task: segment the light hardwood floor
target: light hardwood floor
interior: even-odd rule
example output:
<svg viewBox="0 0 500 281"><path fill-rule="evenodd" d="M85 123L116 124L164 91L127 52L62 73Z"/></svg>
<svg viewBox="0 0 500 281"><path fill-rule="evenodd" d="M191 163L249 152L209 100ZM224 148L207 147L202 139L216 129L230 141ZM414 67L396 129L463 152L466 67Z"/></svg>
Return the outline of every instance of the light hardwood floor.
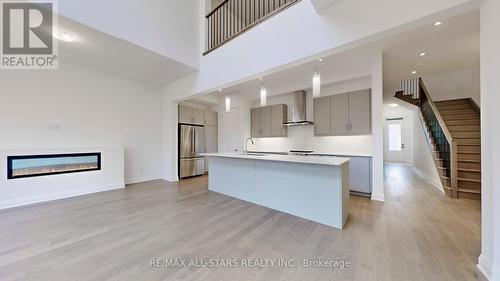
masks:
<svg viewBox="0 0 500 281"><path fill-rule="evenodd" d="M387 202L383 203L352 196L350 214L346 228L341 231L299 218L208 191L206 177L194 178L177 183L156 181L128 186L125 190L113 191L68 199L0 212L0 280L254 280L481 280L475 266L480 250L480 202L465 199L455 200L447 198L413 173L410 167L387 164L385 172ZM247 269L237 268L150 267L150 258L294 258L296 263L301 263L303 258L349 259L352 265L343 269L328 268L324 269L271 267Z"/></svg>

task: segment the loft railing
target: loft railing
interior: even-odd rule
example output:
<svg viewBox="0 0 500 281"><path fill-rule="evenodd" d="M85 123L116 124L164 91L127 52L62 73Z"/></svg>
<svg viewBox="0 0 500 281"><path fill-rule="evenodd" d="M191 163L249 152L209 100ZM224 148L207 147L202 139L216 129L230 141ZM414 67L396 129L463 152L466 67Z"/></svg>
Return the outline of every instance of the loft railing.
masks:
<svg viewBox="0 0 500 281"><path fill-rule="evenodd" d="M399 83L397 90L397 92L403 92L403 96L404 94L406 96L411 95L413 99L419 99L421 90L420 83L420 78L411 78L413 79L404 80Z"/></svg>
<svg viewBox="0 0 500 281"><path fill-rule="evenodd" d="M225 0L212 10L206 17L206 48L204 55L214 50L261 22L267 19L273 15L300 1L301 0Z"/></svg>
<svg viewBox="0 0 500 281"><path fill-rule="evenodd" d="M439 154L440 161L442 161L445 168L444 177L445 175L444 187L448 189L452 198L458 198L457 165L457 141L454 140L439 112L428 92L421 78L419 78L418 82L421 103L420 103L421 111L424 119L432 136L434 141L433 146L434 144L433 150Z"/></svg>

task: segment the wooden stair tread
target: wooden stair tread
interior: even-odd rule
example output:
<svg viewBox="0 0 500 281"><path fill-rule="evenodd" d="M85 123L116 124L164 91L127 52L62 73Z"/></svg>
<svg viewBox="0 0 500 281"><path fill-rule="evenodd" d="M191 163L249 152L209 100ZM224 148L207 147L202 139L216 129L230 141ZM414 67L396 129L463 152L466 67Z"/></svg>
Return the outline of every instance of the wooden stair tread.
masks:
<svg viewBox="0 0 500 281"><path fill-rule="evenodd" d="M458 178L456 179L459 181L465 181L470 182L481 183L481 180L474 179Z"/></svg>
<svg viewBox="0 0 500 281"><path fill-rule="evenodd" d="M482 161L478 160L461 160L459 159L456 161L461 162L475 163L479 163Z"/></svg>
<svg viewBox="0 0 500 281"><path fill-rule="evenodd" d="M469 104L469 100L467 99L453 99L451 100L446 100L438 101L434 101L435 104L464 104Z"/></svg>
<svg viewBox="0 0 500 281"><path fill-rule="evenodd" d="M457 170L459 171L468 172L474 172L481 173L481 170L473 169L458 168Z"/></svg>
<svg viewBox="0 0 500 281"><path fill-rule="evenodd" d="M481 192L481 190L468 189L458 188L459 193L460 192L469 193L480 194Z"/></svg>

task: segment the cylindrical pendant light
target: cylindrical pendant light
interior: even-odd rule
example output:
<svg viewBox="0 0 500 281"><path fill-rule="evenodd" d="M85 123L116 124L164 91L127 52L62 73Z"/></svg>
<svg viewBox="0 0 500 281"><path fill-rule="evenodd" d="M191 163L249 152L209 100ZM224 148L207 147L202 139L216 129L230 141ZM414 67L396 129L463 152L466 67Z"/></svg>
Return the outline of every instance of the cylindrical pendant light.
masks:
<svg viewBox="0 0 500 281"><path fill-rule="evenodd" d="M313 76L312 80L313 92L313 97L315 98L320 97L321 80L321 76L320 76L319 72L316 71Z"/></svg>
<svg viewBox="0 0 500 281"><path fill-rule="evenodd" d="M260 89L260 105L262 106L266 106L267 102L267 90L263 84Z"/></svg>
<svg viewBox="0 0 500 281"><path fill-rule="evenodd" d="M226 112L230 112L231 110L231 100L229 96L226 96L225 99L225 110Z"/></svg>
<svg viewBox="0 0 500 281"><path fill-rule="evenodd" d="M318 70L318 66L316 64L316 68L315 71L313 75L312 81L313 93L313 97L315 98L320 97L321 85L321 78L320 74ZM323 60L321 59L317 61L320 62Z"/></svg>

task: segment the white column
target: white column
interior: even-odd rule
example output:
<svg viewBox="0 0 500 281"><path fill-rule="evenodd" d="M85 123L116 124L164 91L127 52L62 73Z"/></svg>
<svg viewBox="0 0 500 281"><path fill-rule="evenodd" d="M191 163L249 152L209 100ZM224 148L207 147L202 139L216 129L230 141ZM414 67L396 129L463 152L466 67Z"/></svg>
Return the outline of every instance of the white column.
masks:
<svg viewBox="0 0 500 281"><path fill-rule="evenodd" d="M178 106L177 102L173 101L170 96L169 93L164 91L162 94L162 144L161 142L162 154L162 179L170 181L177 181L178 177L177 154L178 154L177 143L178 134L177 130L178 116Z"/></svg>
<svg viewBox="0 0 500 281"><path fill-rule="evenodd" d="M383 136L384 138L383 129L383 53L377 53L374 57L372 65L372 133L373 145L372 180L373 187L372 194L372 200L385 201L384 190L384 167L383 156L384 152L383 147Z"/></svg>
<svg viewBox="0 0 500 281"><path fill-rule="evenodd" d="M500 69L500 38L499 34L500 26L500 19L498 15L500 10L500 0L485 0L481 7L481 103L481 138L482 160L482 217L482 248L478 263L478 267L489 280L500 281L500 178L498 174L500 170L500 132L498 128L498 120L500 120L500 89L499 85Z"/></svg>

